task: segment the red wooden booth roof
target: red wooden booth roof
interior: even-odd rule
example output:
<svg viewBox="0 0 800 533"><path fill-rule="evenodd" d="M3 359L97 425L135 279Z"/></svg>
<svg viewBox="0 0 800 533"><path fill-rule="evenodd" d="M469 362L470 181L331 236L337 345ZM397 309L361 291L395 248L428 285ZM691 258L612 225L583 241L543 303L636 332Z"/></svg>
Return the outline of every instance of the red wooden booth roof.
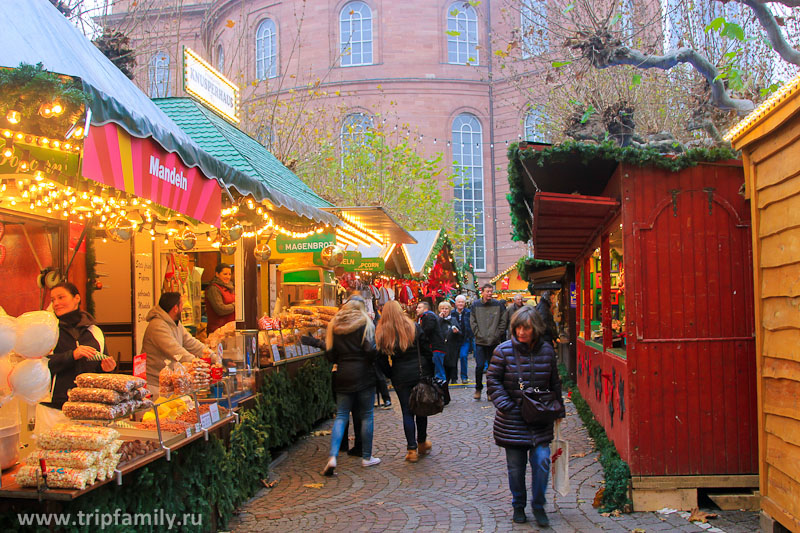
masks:
<svg viewBox="0 0 800 533"><path fill-rule="evenodd" d="M573 261L580 256L602 229L618 211L620 202L610 197L589 196L543 192L537 192L534 197L533 220L533 232L534 258L539 259L566 261Z"/></svg>

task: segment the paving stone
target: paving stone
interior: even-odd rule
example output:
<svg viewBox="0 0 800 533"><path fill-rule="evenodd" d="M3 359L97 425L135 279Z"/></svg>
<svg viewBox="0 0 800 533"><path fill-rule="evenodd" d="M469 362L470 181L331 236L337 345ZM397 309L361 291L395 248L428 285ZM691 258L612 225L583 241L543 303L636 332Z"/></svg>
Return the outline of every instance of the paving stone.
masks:
<svg viewBox="0 0 800 533"><path fill-rule="evenodd" d="M531 522L521 525L512 523L511 498L507 483L505 451L494 444L492 433L494 409L486 400L472 400L473 388L451 387L452 402L443 413L429 419L429 437L433 444L432 452L415 464L404 462L405 446L399 403L394 397L392 410L375 410L374 455L382 459L382 463L372 468L361 468L359 459L340 454L335 476L329 478L319 475L327 459L330 436L300 439L273 468L269 479L279 481L272 489L265 489L243 506L226 527L236 533L263 531L277 532L316 531L325 533L363 531L471 532L475 533L537 531L529 505L526 511ZM556 498L548 488L546 509L551 519L551 531L562 533L601 531L631 531L637 527L650 531L704 531L677 514L633 513L619 518L603 517L591 505L595 493L602 485L602 468L572 403L567 403L568 416L561 431L570 442L570 454L587 453L585 457L571 459L571 494ZM758 514L738 511L726 512L715 511L721 516L711 524L727 533L751 533L758 530ZM323 488L313 489L302 485L322 482ZM330 429L333 423L329 421L315 429ZM530 471L526 482L530 488Z"/></svg>

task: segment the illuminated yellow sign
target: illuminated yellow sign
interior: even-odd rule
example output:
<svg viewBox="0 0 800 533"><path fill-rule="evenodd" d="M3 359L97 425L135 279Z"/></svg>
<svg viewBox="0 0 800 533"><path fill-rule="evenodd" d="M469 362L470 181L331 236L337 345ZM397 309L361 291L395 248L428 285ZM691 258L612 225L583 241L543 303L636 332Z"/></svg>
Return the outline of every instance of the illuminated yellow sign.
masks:
<svg viewBox="0 0 800 533"><path fill-rule="evenodd" d="M205 61L196 52L184 46L184 87L185 91L230 121L236 123L241 122L238 116L239 100L239 88Z"/></svg>

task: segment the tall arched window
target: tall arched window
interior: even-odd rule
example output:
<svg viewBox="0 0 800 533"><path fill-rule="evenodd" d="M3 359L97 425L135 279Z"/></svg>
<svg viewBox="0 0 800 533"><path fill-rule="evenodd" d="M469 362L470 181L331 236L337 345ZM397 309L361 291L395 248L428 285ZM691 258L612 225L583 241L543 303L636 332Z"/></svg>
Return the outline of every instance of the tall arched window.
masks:
<svg viewBox="0 0 800 533"><path fill-rule="evenodd" d="M363 144L367 133L372 130L374 124L371 116L365 113L351 113L343 119L340 137L342 150L343 153L347 152L349 147L360 144Z"/></svg>
<svg viewBox="0 0 800 533"><path fill-rule="evenodd" d="M522 50L523 58L539 55L546 53L549 49L547 10L547 5L545 0L523 0L520 10L521 16L521 28Z"/></svg>
<svg viewBox="0 0 800 533"><path fill-rule="evenodd" d="M539 104L530 106L524 120L524 140L531 142L536 142L545 143L549 142L549 137L547 128L548 116L546 111L543 105Z"/></svg>
<svg viewBox="0 0 800 533"><path fill-rule="evenodd" d="M221 43L217 47L217 70L222 73L224 73L225 62L224 49Z"/></svg>
<svg viewBox="0 0 800 533"><path fill-rule="evenodd" d="M485 250L483 156L482 127L476 116L465 112L455 118L452 128L452 139L454 170L456 177L454 190L456 222L467 237L473 237L464 244L459 251L461 259L472 263L475 271L486 271Z"/></svg>
<svg viewBox="0 0 800 533"><path fill-rule="evenodd" d="M372 13L369 7L365 2L355 1L345 5L340 14L340 36L341 66L349 66L368 65L373 63Z"/></svg>
<svg viewBox="0 0 800 533"><path fill-rule="evenodd" d="M470 64L474 65L479 63L478 48L478 33L477 14L474 8L465 2L459 1L451 4L448 10L447 17L448 52L448 62L452 64Z"/></svg>
<svg viewBox="0 0 800 533"><path fill-rule="evenodd" d="M158 51L150 59L148 67L149 89L149 96L152 98L162 98L171 96L170 83L170 73L169 69L170 59L166 52Z"/></svg>
<svg viewBox="0 0 800 533"><path fill-rule="evenodd" d="M258 25L256 36L256 75L257 79L262 80L275 77L277 76L277 48L276 27L274 22L270 19L266 19Z"/></svg>

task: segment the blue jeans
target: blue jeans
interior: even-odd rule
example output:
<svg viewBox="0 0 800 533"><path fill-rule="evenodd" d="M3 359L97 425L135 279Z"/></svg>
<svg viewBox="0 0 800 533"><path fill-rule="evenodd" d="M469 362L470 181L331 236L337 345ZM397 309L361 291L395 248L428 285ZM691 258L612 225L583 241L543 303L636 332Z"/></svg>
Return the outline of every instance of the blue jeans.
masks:
<svg viewBox="0 0 800 533"><path fill-rule="evenodd" d="M416 416L410 411L409 400L411 391L415 384L402 384L400 385L395 385L395 389L401 408L403 423L403 427L407 443L407 449L417 449L418 443L427 441L427 417Z"/></svg>
<svg viewBox="0 0 800 533"><path fill-rule="evenodd" d="M488 362L491 358L493 352L497 345L488 346L476 345L474 353L476 361L475 374L475 379L476 383L475 387L477 391L481 391L483 388L483 375L486 370Z"/></svg>
<svg viewBox="0 0 800 533"><path fill-rule="evenodd" d="M460 348L459 355L461 370L460 375L461 381L468 381L468 357L470 346L470 342L464 341Z"/></svg>
<svg viewBox="0 0 800 533"><path fill-rule="evenodd" d="M512 507L525 509L527 494L525 483L526 469L528 462L530 461L532 473L532 510L543 510L546 502L545 497L551 462L549 444L542 444L535 447L506 447L506 452L509 486L512 496Z"/></svg>
<svg viewBox="0 0 800 533"><path fill-rule="evenodd" d="M337 456L343 439L351 411L361 418L361 437L362 457L367 460L372 456L373 426L373 400L375 396L375 386L353 393L337 393L337 410L332 432L330 456ZM353 410L355 405L357 409Z"/></svg>
<svg viewBox="0 0 800 533"><path fill-rule="evenodd" d="M444 364L445 353L440 351L433 351L433 361L435 369L435 377L442 380L442 381L446 380L446 375L445 371Z"/></svg>

